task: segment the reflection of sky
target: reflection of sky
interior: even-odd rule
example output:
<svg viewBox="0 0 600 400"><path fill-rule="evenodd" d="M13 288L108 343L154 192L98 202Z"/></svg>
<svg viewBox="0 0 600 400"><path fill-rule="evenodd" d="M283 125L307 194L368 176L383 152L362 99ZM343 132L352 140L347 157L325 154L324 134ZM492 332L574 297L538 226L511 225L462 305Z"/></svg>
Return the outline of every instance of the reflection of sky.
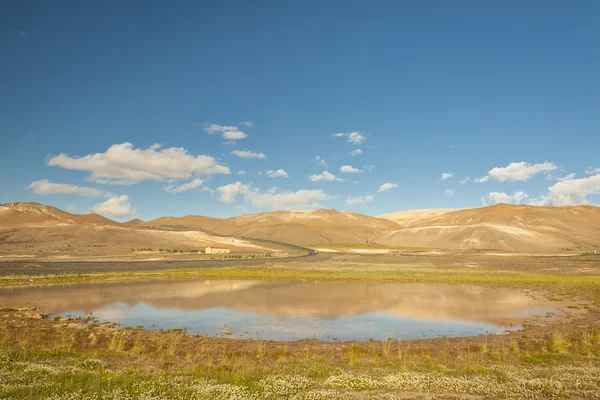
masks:
<svg viewBox="0 0 600 400"><path fill-rule="evenodd" d="M144 303L137 303L131 306L123 302L117 302L93 310L93 314L100 319L118 323L124 326L135 326L142 325L150 329L186 328L189 333L214 336L224 332L231 332L231 337L286 341L305 339L318 339L322 341L338 340L343 341L354 340L414 339L447 336L473 336L485 333L501 333L505 329L490 323L442 320L433 321L412 319L376 312L370 312L354 316L323 319L308 317L297 317L281 316L239 311L227 308L212 308L193 310L155 307ZM77 310L57 314L60 315L82 315Z"/></svg>

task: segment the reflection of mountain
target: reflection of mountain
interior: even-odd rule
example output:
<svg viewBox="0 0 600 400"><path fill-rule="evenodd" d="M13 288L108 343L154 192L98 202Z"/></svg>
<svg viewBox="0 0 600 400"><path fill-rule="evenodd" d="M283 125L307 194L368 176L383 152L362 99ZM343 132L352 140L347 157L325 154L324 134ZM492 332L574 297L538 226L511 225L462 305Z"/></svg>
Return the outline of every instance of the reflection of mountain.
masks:
<svg viewBox="0 0 600 400"><path fill-rule="evenodd" d="M142 282L80 285L29 289L0 290L0 304L34 304L51 313L57 313L67 310L89 312L100 307L119 301L132 305L142 302L160 308L193 310L222 307L239 311L260 313L265 315L329 319L359 315L370 312L377 312L400 317L433 320L466 320L492 322L548 304L535 300L520 291L470 286L417 283L394 284L374 283L281 282L230 280L197 281Z"/></svg>

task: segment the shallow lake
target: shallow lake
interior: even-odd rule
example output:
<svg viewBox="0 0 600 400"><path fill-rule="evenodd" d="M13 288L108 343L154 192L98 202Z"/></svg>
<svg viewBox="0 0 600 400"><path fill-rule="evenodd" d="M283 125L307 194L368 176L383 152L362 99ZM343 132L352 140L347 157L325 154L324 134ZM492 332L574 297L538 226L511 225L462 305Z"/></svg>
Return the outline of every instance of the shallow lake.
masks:
<svg viewBox="0 0 600 400"><path fill-rule="evenodd" d="M161 329L184 328L190 333L213 336L288 341L304 339L317 339L323 341L406 339L441 337L471 336L488 333L500 333L519 328L523 318L557 311L556 305L540 296L517 290L461 285L417 283L284 282L239 280L174 280L144 282L81 284L34 288L0 289L0 304L19 306L36 306L53 316L79 316L90 314L103 321L118 323L124 326L143 326L148 329Z"/></svg>

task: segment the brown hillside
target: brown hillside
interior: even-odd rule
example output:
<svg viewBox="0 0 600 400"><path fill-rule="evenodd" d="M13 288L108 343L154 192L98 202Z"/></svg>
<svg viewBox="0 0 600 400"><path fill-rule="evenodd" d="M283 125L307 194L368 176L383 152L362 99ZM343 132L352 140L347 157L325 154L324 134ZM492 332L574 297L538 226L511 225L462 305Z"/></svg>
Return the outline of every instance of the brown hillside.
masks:
<svg viewBox="0 0 600 400"><path fill-rule="evenodd" d="M342 243L364 243L371 242L377 237L401 228L401 226L391 221L355 213L342 212L331 209L321 209L305 211L279 211L266 213L246 215L225 219L194 216L178 217L167 217L147 222L147 224L163 227L197 229L220 234L243 236L273 240L296 244L321 243L329 242Z"/></svg>
<svg viewBox="0 0 600 400"><path fill-rule="evenodd" d="M588 206L566 207L543 207L519 205L498 204L493 206L452 211L421 220L407 228L379 237L377 243L392 245L455 248L469 248L494 249L520 251L540 251L557 250L563 248L582 248L600 246L600 207Z"/></svg>
<svg viewBox="0 0 600 400"><path fill-rule="evenodd" d="M37 226L52 226L70 224L82 225L121 226L121 224L94 213L82 215L68 213L57 208L33 202L14 202L1 205L2 207L11 211L11 212L4 211L5 217L0 216L0 227Z"/></svg>

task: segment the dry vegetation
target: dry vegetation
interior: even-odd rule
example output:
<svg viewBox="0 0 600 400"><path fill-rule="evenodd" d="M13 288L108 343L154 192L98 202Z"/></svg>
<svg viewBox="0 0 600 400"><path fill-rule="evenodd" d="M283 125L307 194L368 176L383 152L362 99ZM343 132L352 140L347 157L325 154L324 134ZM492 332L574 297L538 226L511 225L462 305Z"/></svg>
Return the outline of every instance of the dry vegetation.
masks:
<svg viewBox="0 0 600 400"><path fill-rule="evenodd" d="M199 337L179 331L156 332L75 321L50 321L36 318L35 311L6 309L1 311L0 340L0 397L11 398L99 399L116 398L279 399L320 399L441 398L596 398L600 395L600 328L598 324L600 297L600 259L593 257L508 257L468 254L410 257L339 255L333 257L325 265L289 264L279 266L275 263L268 267L170 271L36 277L2 277L2 286L50 284L58 282L115 279L181 278L195 276L284 279L309 279L454 282L543 290L552 300L571 298L588 312L576 313L559 323L534 326L506 335L467 338L403 341L322 343L317 341L275 342Z"/></svg>

